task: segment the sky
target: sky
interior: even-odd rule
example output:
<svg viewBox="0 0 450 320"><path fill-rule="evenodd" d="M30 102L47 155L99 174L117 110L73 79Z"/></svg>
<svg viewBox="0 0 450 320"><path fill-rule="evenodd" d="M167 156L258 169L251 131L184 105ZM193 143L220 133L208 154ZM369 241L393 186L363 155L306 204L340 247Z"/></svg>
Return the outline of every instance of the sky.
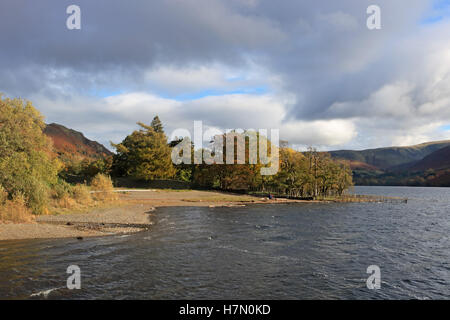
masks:
<svg viewBox="0 0 450 320"><path fill-rule="evenodd" d="M194 121L202 121L205 128L228 129L279 129L281 139L289 141L290 146L300 150L312 145L320 150L357 149L409 145L450 138L450 0L412 0L408 1L374 0L281 1L265 0L52 0L1 0L0 6L0 92L9 97L19 97L29 100L44 114L47 123L55 122L77 130L111 148L110 141L117 143L138 127L135 122L149 123L156 114L161 118L168 136L177 128L184 128L192 132ZM81 12L81 29L69 30L66 26L67 6L79 5ZM366 11L369 5L378 5L381 10L381 29L369 30L365 22L369 16Z"/></svg>

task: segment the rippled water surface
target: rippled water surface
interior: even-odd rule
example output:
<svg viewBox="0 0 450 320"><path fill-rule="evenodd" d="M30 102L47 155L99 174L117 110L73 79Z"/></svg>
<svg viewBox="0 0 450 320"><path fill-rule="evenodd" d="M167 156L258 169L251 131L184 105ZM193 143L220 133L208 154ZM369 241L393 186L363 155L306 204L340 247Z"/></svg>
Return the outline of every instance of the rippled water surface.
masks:
<svg viewBox="0 0 450 320"><path fill-rule="evenodd" d="M450 189L439 188L374 187L357 187L356 193L386 195L406 197L410 199L407 204L378 203L259 205L235 208L162 208L157 210L154 219L156 223L151 230L127 236L112 236L80 240L72 239L13 241L0 241L0 298L105 299L363 299L450 299ZM66 270L69 265L77 265L81 268L82 290L66 290ZM366 286L368 265L378 265L381 269L381 290L369 290Z"/></svg>

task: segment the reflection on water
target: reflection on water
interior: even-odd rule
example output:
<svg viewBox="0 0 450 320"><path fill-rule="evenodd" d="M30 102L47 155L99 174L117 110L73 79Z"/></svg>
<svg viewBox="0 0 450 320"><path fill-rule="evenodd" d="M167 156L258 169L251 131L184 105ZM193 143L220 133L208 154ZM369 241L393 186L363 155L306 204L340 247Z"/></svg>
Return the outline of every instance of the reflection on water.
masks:
<svg viewBox="0 0 450 320"><path fill-rule="evenodd" d="M406 204L371 203L339 204L257 205L240 208L162 208L157 211L156 224L148 231L128 236L111 236L80 241L73 239L13 241L0 242L0 298L63 299L92 299L96 298L133 299L394 299L450 299L450 189L432 188L358 187L357 193L407 197L411 200ZM366 289L366 270L369 265L380 265L382 282L380 291ZM74 264L81 268L82 290L66 290L67 267Z"/></svg>

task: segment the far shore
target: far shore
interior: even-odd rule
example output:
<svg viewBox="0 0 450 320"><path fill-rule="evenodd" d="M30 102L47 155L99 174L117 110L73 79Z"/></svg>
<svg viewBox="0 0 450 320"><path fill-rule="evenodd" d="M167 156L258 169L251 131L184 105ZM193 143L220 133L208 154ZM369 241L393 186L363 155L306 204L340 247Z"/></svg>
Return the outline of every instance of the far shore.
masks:
<svg viewBox="0 0 450 320"><path fill-rule="evenodd" d="M212 207L240 207L252 204L310 203L323 201L280 199L274 199L270 200L266 198L211 191L183 190L151 190L133 189L129 190L117 189L120 199L116 207L108 208L96 208L83 213L65 213L50 215L38 216L34 223L6 224L0 224L0 240L40 239L61 238L76 238L80 240L86 237L90 237L131 233L149 229L153 223L152 218L156 207L181 207L185 206Z"/></svg>

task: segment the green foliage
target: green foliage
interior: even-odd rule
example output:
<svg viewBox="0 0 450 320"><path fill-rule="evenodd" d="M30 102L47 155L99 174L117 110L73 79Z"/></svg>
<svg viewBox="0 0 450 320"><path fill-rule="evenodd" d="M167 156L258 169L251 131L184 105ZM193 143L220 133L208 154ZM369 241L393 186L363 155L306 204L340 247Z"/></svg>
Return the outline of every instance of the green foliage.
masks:
<svg viewBox="0 0 450 320"><path fill-rule="evenodd" d="M177 170L176 169L175 179L181 181L188 182L192 181L192 169L190 168L182 168L180 165L180 168L176 168Z"/></svg>
<svg viewBox="0 0 450 320"><path fill-rule="evenodd" d="M60 164L56 159L52 159L52 144L42 131L45 126L42 116L31 104L20 99L13 99L3 98L0 94L0 183L11 198L19 194L23 195L25 203L35 213L39 214L45 212L49 197L50 188L57 183L57 175Z"/></svg>
<svg viewBox="0 0 450 320"><path fill-rule="evenodd" d="M142 128L138 131L134 131L131 135L129 135L119 144L111 144L116 148L117 152L113 159L113 173L118 176L126 176L141 180L149 180L170 178L175 175L175 170L172 164L171 157L171 149L167 142L167 138L162 130L162 126L156 116L150 127L142 123L137 124Z"/></svg>
<svg viewBox="0 0 450 320"><path fill-rule="evenodd" d="M68 183L61 179L58 179L58 181L53 187L51 191L52 197L54 199L62 199L65 197L71 196L72 192L72 186Z"/></svg>
<svg viewBox="0 0 450 320"><path fill-rule="evenodd" d="M8 199L8 194L4 188L0 184L0 206L4 205L5 203Z"/></svg>
<svg viewBox="0 0 450 320"><path fill-rule="evenodd" d="M69 161L65 163L65 168L59 173L60 177L67 181L71 182L78 181L89 181L96 175L100 173L107 175L111 174L112 161L112 157L108 156L103 158L97 159L91 159L87 158L80 161Z"/></svg>

